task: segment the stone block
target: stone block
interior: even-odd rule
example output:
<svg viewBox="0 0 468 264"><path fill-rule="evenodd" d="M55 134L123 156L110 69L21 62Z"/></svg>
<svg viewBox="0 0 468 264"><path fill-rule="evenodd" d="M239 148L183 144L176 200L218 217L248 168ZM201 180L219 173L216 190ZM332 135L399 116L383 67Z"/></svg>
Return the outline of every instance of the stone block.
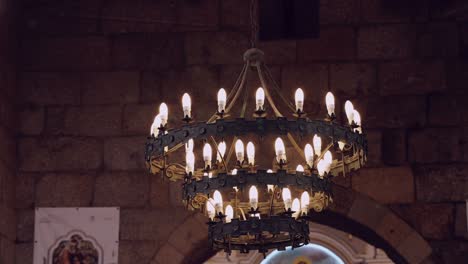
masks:
<svg viewBox="0 0 468 264"><path fill-rule="evenodd" d="M82 104L114 104L133 103L138 102L139 96L139 86L140 74L137 72L91 72L83 75L83 81Z"/></svg>
<svg viewBox="0 0 468 264"><path fill-rule="evenodd" d="M45 108L41 107L29 105L23 108L19 114L19 132L23 135L38 135L43 131L45 123Z"/></svg>
<svg viewBox="0 0 468 264"><path fill-rule="evenodd" d="M452 62L447 64L447 83L450 91L457 94L468 94L468 88L467 90L466 85L468 82L468 74L466 74L468 71L468 63L463 61L454 61Z"/></svg>
<svg viewBox="0 0 468 264"><path fill-rule="evenodd" d="M338 64L330 64L330 89L337 98L341 98L344 102L345 99L376 94L377 92L376 68L373 64L353 63L342 63Z"/></svg>
<svg viewBox="0 0 468 264"><path fill-rule="evenodd" d="M354 29L351 27L339 27L337 28L321 29L319 38L314 39L302 40L297 40L297 58L298 62L308 62L320 60L351 60L355 58L356 44L356 38Z"/></svg>
<svg viewBox="0 0 468 264"><path fill-rule="evenodd" d="M183 198L182 185L180 182L169 182L169 197L170 205L176 207L186 207L182 201Z"/></svg>
<svg viewBox="0 0 468 264"><path fill-rule="evenodd" d="M246 30L250 25L250 16L248 11L250 7L250 0L224 0L220 2L221 6L221 19L220 23L222 28L231 29L241 29Z"/></svg>
<svg viewBox="0 0 468 264"><path fill-rule="evenodd" d="M122 134L122 107L118 106L86 106L82 107L73 107L67 108L64 120L64 134L79 136L113 136Z"/></svg>
<svg viewBox="0 0 468 264"><path fill-rule="evenodd" d="M325 0L320 2L320 24L352 24L357 22L359 18L359 3L355 1L339 0Z"/></svg>
<svg viewBox="0 0 468 264"><path fill-rule="evenodd" d="M184 255L180 252L175 247L168 243L167 243L159 250L154 259L154 262L155 260L157 264L160 264L167 263L168 259L172 261L170 262L176 264L183 263L184 257Z"/></svg>
<svg viewBox="0 0 468 264"><path fill-rule="evenodd" d="M35 214L34 209L31 209L27 210L17 210L16 234L16 241L22 243L27 243L34 242L34 224Z"/></svg>
<svg viewBox="0 0 468 264"><path fill-rule="evenodd" d="M20 56L22 68L28 70L55 70L59 71L68 70L102 70L109 69L110 61L110 42L108 38L101 36L62 36L58 37L44 37L24 38L21 44L21 50L23 51Z"/></svg>
<svg viewBox="0 0 468 264"><path fill-rule="evenodd" d="M452 164L450 165L433 165L417 166L414 171L415 177L417 200L427 202L464 201L468 198L467 192L468 188L468 166L460 164Z"/></svg>
<svg viewBox="0 0 468 264"><path fill-rule="evenodd" d="M16 231L15 227L16 219L16 213L13 207L10 207L4 204L0 204L0 215L2 216L0 219L0 233L2 238L6 238L9 240L14 241L16 238Z"/></svg>
<svg viewBox="0 0 468 264"><path fill-rule="evenodd" d="M410 131L408 142L409 146L408 153L410 161L420 163L452 162L463 160L462 130L457 128L456 128L426 128L428 129Z"/></svg>
<svg viewBox="0 0 468 264"><path fill-rule="evenodd" d="M468 231L467 216L466 207L467 207L466 203L458 203L460 204L456 204L455 223L455 236L460 237L466 239L468 239Z"/></svg>
<svg viewBox="0 0 468 264"><path fill-rule="evenodd" d="M410 235L413 230L406 222L393 213L389 213L383 218L381 223L377 226L376 233L384 239L391 245L394 247L398 247L401 242Z"/></svg>
<svg viewBox="0 0 468 264"><path fill-rule="evenodd" d="M94 197L93 206L107 206L130 207L142 207L147 203L149 195L149 178L146 172L136 172L134 173L107 173L99 175L96 179L94 191Z"/></svg>
<svg viewBox="0 0 468 264"><path fill-rule="evenodd" d="M379 71L379 83L382 95L413 94L425 94L434 92L443 91L446 89L445 68L443 63L439 61L434 61L430 62L394 62L382 64Z"/></svg>
<svg viewBox="0 0 468 264"><path fill-rule="evenodd" d="M3 93L0 97L0 123L5 127L13 131L16 131L18 126L18 118L16 104L16 97L10 97L7 95Z"/></svg>
<svg viewBox="0 0 468 264"><path fill-rule="evenodd" d="M16 176L16 189L15 187L16 208L33 208L35 203L35 186L36 178L39 175L27 173L18 173Z"/></svg>
<svg viewBox="0 0 468 264"><path fill-rule="evenodd" d="M102 145L98 140L87 138L55 137L53 138L24 138L19 141L19 152L20 160L19 169L22 171L64 171L84 169L93 170L99 168L102 163Z"/></svg>
<svg viewBox="0 0 468 264"><path fill-rule="evenodd" d="M154 103L160 101L161 98L164 98L164 94L162 90L161 84L163 76L162 77L163 73L154 71L144 71L141 75L141 94L140 101L145 103L149 102Z"/></svg>
<svg viewBox="0 0 468 264"><path fill-rule="evenodd" d="M412 232L405 240L400 243L396 250L405 258L408 263L420 263L430 255L432 251L431 246L416 232Z"/></svg>
<svg viewBox="0 0 468 264"><path fill-rule="evenodd" d="M407 58L412 56L415 39L414 28L409 25L385 25L381 26L375 26L361 27L358 36L358 58L363 59L380 59Z"/></svg>
<svg viewBox="0 0 468 264"><path fill-rule="evenodd" d="M385 167L381 168L364 168L352 176L352 188L359 192L369 196L379 202L384 204L401 203L410 203L414 201L415 194L414 193L414 179L412 171L410 167Z"/></svg>
<svg viewBox="0 0 468 264"><path fill-rule="evenodd" d="M80 103L80 94L81 78L79 74L71 72L24 72L19 77L19 93L24 103L29 103L41 105L76 105Z"/></svg>
<svg viewBox="0 0 468 264"><path fill-rule="evenodd" d="M158 113L158 104L131 104L125 106L123 116L123 128L124 134L129 135L150 135L150 129L155 117ZM172 110L171 112L170 115L173 116ZM171 108L171 111L173 107L167 106Z"/></svg>
<svg viewBox="0 0 468 264"><path fill-rule="evenodd" d="M362 21L366 23L389 23L408 22L415 16L421 15L426 10L420 7L423 7L422 1L403 1L399 0L395 1L375 0L364 0L360 3L361 7L362 17Z"/></svg>
<svg viewBox="0 0 468 264"><path fill-rule="evenodd" d="M345 188L340 186L335 186L333 189L333 202L330 207L330 210L338 213L343 215L347 215L354 202L356 195L354 191L349 188Z"/></svg>
<svg viewBox="0 0 468 264"><path fill-rule="evenodd" d="M383 131L382 140L382 158L384 163L388 165L399 165L403 164L407 162L407 137L405 129L387 129Z"/></svg>
<svg viewBox="0 0 468 264"><path fill-rule="evenodd" d="M3 161L5 165L9 168L13 170L16 166L16 139L14 134L8 129L2 126L0 126L0 142L2 142L2 146L0 149L0 160Z"/></svg>
<svg viewBox="0 0 468 264"><path fill-rule="evenodd" d="M8 166L7 165L4 161L0 161L0 204L4 204L9 206L14 207L15 195L16 169Z"/></svg>
<svg viewBox="0 0 468 264"><path fill-rule="evenodd" d="M16 262L14 263L18 264L33 263L33 252L34 244L32 243L16 243L16 250L15 248L16 256Z"/></svg>
<svg viewBox="0 0 468 264"><path fill-rule="evenodd" d="M399 96L387 96L385 97L374 97L356 102L353 102L356 108L361 114L362 121L364 128L391 128L414 127L422 127L426 122L426 98L423 96L407 96L403 97ZM364 107L360 107L361 104Z"/></svg>
<svg viewBox="0 0 468 264"><path fill-rule="evenodd" d="M464 113L468 113L468 106L466 103L468 100L468 96L436 95L430 96L429 105L429 122L431 125L448 126L455 126L461 123L468 123L468 116Z"/></svg>
<svg viewBox="0 0 468 264"><path fill-rule="evenodd" d="M170 69L178 67L182 67L185 63L184 52L184 40L182 34L172 33L163 34L157 33L150 34L146 33L144 34L124 34L118 35L113 38L112 53L112 66L117 69L157 70Z"/></svg>
<svg viewBox="0 0 468 264"><path fill-rule="evenodd" d="M443 58L448 57L457 57L459 53L459 40L457 24L449 22L445 22L441 23L436 23L422 24L417 28L418 33L417 38L417 46L416 50L418 56L426 58L433 57Z"/></svg>
<svg viewBox="0 0 468 264"><path fill-rule="evenodd" d="M384 206L366 197L362 196L357 196L354 200L352 205L347 215L351 219L366 226L371 229L376 230L381 222L382 222L385 216L391 212Z"/></svg>
<svg viewBox="0 0 468 264"><path fill-rule="evenodd" d="M451 240L453 241L435 241L431 243L433 250L434 254L440 257L439 263L465 263L468 258L468 243L465 241L457 241Z"/></svg>
<svg viewBox="0 0 468 264"><path fill-rule="evenodd" d="M468 26L464 24L462 24L460 31L460 40L461 38L460 45L460 55L464 58L468 58Z"/></svg>
<svg viewBox="0 0 468 264"><path fill-rule="evenodd" d="M267 41L258 43L258 48L263 51L265 55L264 60L267 65L291 64L296 62L296 45L297 47L296 41L288 40L281 40L277 41Z"/></svg>
<svg viewBox="0 0 468 264"><path fill-rule="evenodd" d="M40 179L37 180L36 191L36 206L41 207L72 207L89 206L92 204L93 194L93 188L95 181L95 176L89 173L85 174L58 174L47 174Z"/></svg>
<svg viewBox="0 0 468 264"><path fill-rule="evenodd" d="M15 244L14 240L7 239L4 237L0 237L0 263L15 263Z"/></svg>
<svg viewBox="0 0 468 264"><path fill-rule="evenodd" d="M149 174L150 180L150 203L152 207L157 208L166 208L170 207L170 196L169 198L171 184L167 179L163 179L160 175ZM182 194L177 201L180 203L182 199ZM180 189L183 187L179 184Z"/></svg>
<svg viewBox="0 0 468 264"><path fill-rule="evenodd" d="M181 226L174 231L171 235L168 242L172 245L181 253L185 256L189 255L194 248L194 245L198 244L203 241L208 241L208 233L206 228L201 228L203 225L193 217L189 216L181 225Z"/></svg>
<svg viewBox="0 0 468 264"><path fill-rule="evenodd" d="M236 64L243 63L242 55L249 46L249 43L247 35L243 33L233 32L218 32L214 33L210 32L198 32L196 33L190 33L186 35L185 42L185 49L186 61L188 65L197 64Z"/></svg>
<svg viewBox="0 0 468 264"><path fill-rule="evenodd" d="M368 153L366 166L378 166L382 164L382 154L383 150L382 145L382 132L378 130L368 130L370 131L366 131L367 135L368 145Z"/></svg>
<svg viewBox="0 0 468 264"><path fill-rule="evenodd" d="M111 138L105 141L104 146L104 164L107 170L126 170L145 169L144 149L143 148L147 138L138 136L139 137L119 137Z"/></svg>
<svg viewBox="0 0 468 264"><path fill-rule="evenodd" d="M122 264L147 263L151 263L152 258L159 249L159 243L152 241L129 241L121 240L119 243L119 263Z"/></svg>
<svg viewBox="0 0 468 264"><path fill-rule="evenodd" d="M218 0L201 0L197 1L186 1L181 4L177 10L178 12L178 24L179 22L178 30L185 31L201 31L214 30L218 29L220 16L219 12L221 4Z"/></svg>

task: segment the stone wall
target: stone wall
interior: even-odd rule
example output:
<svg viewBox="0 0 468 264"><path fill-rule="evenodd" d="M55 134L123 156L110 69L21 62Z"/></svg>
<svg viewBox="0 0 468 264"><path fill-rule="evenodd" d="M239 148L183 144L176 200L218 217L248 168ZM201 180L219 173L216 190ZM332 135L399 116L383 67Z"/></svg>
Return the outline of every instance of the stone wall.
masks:
<svg viewBox="0 0 468 264"><path fill-rule="evenodd" d="M43 1L23 0L21 8L21 36L18 89L21 105L19 122L18 155L19 160L16 190L17 225L16 236L16 263L32 263L34 206L121 206L120 263L158 263L167 258L183 262L197 242L204 238L203 219L185 211L180 202L179 184L171 184L145 172L143 161L143 146L158 104L164 99L169 105L172 123L176 123L180 113L179 101L183 92L191 93L198 119L205 119L213 110L216 90L220 87L231 87L242 63L242 54L249 45L248 0L129 0ZM461 1L446 1L322 0L321 5L321 31L319 39L265 42L258 45L266 52L267 61L287 95L299 86L307 90L306 110L314 116L325 114L324 95L329 89L340 99L351 99L360 110L369 140L369 166L361 172L338 182L342 187L354 190L388 206L429 242L433 248L432 263L460 263L468 258L468 235L464 202L468 194L468 88L468 19L451 9ZM181 233L177 227L182 223L194 233ZM1 241L13 241L13 233L0 236Z"/></svg>
<svg viewBox="0 0 468 264"><path fill-rule="evenodd" d="M15 55L17 47L14 23L15 13L15 9L12 1L6 0L1 0L0 3L0 109L0 263L14 263L15 251L16 228L15 201L15 182L16 160L16 144L15 140L17 119L15 110L16 76L16 70Z"/></svg>

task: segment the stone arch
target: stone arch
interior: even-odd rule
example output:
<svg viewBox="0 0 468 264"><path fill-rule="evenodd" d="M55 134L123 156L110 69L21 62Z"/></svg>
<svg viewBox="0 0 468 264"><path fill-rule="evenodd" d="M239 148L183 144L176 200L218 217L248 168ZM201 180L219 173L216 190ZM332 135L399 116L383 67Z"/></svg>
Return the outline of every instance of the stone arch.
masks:
<svg viewBox="0 0 468 264"><path fill-rule="evenodd" d="M396 263L422 263L430 258L432 249L422 236L386 206L378 203L370 198L347 188L335 186L334 193L334 204L327 210L320 213L311 213L310 220L322 224L327 225L352 234L367 242L385 250L390 258ZM173 263L200 263L217 253L207 248L207 234L205 226L206 218L200 214L195 214L178 226L166 244L162 246L153 259L153 263L167 263L169 257Z"/></svg>

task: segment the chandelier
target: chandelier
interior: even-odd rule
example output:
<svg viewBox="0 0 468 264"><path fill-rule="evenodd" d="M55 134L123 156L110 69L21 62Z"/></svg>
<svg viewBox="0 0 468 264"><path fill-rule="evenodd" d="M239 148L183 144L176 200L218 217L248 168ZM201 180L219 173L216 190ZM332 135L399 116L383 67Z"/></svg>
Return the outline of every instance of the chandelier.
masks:
<svg viewBox="0 0 468 264"><path fill-rule="evenodd" d="M182 199L188 209L199 210L208 216L208 238L213 249L228 252L238 250L244 254L254 249L264 254L271 249L283 250L288 246L296 248L308 243L309 231L307 218L310 208L319 213L332 202L332 178L345 175L362 167L366 161L367 151L367 140L362 130L360 114L349 100L344 103L346 118L340 118L335 115L335 96L329 91L325 97L327 115L320 119L310 119L304 109L306 103L304 91L314 93L309 87L296 89L293 103L284 95L264 62L264 53L255 47L244 52L244 65L237 80L229 93L221 87L217 94L217 107L213 99L214 114L207 121L195 122L192 112L191 96L186 93L182 95L183 125L172 128L168 122L169 107L163 102L159 107L159 113L154 119L145 148L145 159L149 171L174 181L180 181L183 195ZM256 73L261 85L254 93L247 81L249 73ZM284 116L281 109L287 109L288 115ZM279 98L283 108L274 101ZM338 123L339 119L348 119L342 124Z"/></svg>

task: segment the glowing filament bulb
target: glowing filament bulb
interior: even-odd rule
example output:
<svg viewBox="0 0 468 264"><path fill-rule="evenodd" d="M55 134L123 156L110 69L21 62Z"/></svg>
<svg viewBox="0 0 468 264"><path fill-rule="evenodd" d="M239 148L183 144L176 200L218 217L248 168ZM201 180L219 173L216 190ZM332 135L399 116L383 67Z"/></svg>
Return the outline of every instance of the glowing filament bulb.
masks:
<svg viewBox="0 0 468 264"><path fill-rule="evenodd" d="M297 218L299 216L300 212L300 206L301 208L300 202L298 198L295 198L292 203L292 205L291 209L294 213L293 212L292 217Z"/></svg>
<svg viewBox="0 0 468 264"><path fill-rule="evenodd" d="M203 159L205 163L205 168L211 167L212 153L212 149L210 144L206 143L205 144L203 148Z"/></svg>
<svg viewBox="0 0 468 264"><path fill-rule="evenodd" d="M268 192L273 192L274 190L274 185L267 185L267 188Z"/></svg>
<svg viewBox="0 0 468 264"><path fill-rule="evenodd" d="M191 99L188 93L184 93L182 97L182 105L183 109L184 117L186 117L190 118L191 116Z"/></svg>
<svg viewBox="0 0 468 264"><path fill-rule="evenodd" d="M329 91L326 95L326 104L328 115L330 116L334 115L335 111L335 100L334 95L330 92Z"/></svg>
<svg viewBox="0 0 468 264"><path fill-rule="evenodd" d="M317 169L320 177L321 177L322 179L325 174L326 167L326 163L322 158L317 164Z"/></svg>
<svg viewBox="0 0 468 264"><path fill-rule="evenodd" d="M345 146L345 142L341 141L338 141L338 145L340 150L343 151L343 150Z"/></svg>
<svg viewBox="0 0 468 264"><path fill-rule="evenodd" d="M186 155L186 173L188 174L192 173L193 175L195 164L195 157L193 152L187 152Z"/></svg>
<svg viewBox="0 0 468 264"><path fill-rule="evenodd" d="M155 118L151 127L151 132L149 133L155 136L158 136L159 132L159 128L161 127L162 120L161 122L161 117L158 113Z"/></svg>
<svg viewBox="0 0 468 264"><path fill-rule="evenodd" d="M218 162L221 163L224 157L226 150L226 143L223 141L218 144L217 159Z"/></svg>
<svg viewBox="0 0 468 264"><path fill-rule="evenodd" d="M264 110L264 105L265 95L264 91L262 87L259 87L256 92L256 110Z"/></svg>
<svg viewBox="0 0 468 264"><path fill-rule="evenodd" d="M244 145L242 141L243 140L238 139L236 142L235 147L236 156L239 163L240 163L241 165L244 160Z"/></svg>
<svg viewBox="0 0 468 264"><path fill-rule="evenodd" d="M310 144L306 144L304 150L305 157L307 165L311 168L313 167L314 155L313 149L311 145Z"/></svg>
<svg viewBox="0 0 468 264"><path fill-rule="evenodd" d="M206 209L208 216L209 217L211 221L213 221L216 214L214 205L215 203L215 202L211 197L206 203Z"/></svg>
<svg viewBox="0 0 468 264"><path fill-rule="evenodd" d="M307 214L310 202L310 197L307 191L304 191L301 196L301 211L303 214Z"/></svg>
<svg viewBox="0 0 468 264"><path fill-rule="evenodd" d="M295 93L295 101L296 111L299 112L303 112L304 98L304 93L302 89L300 88L298 88Z"/></svg>
<svg viewBox="0 0 468 264"><path fill-rule="evenodd" d="M299 164L296 168L296 172L304 172L304 167L303 166Z"/></svg>
<svg viewBox="0 0 468 264"><path fill-rule="evenodd" d="M216 213L217 215L220 211L222 214L223 210L223 201L221 193L217 190L216 189L213 195L213 198L215 202L214 206L215 208Z"/></svg>
<svg viewBox="0 0 468 264"><path fill-rule="evenodd" d="M353 114L354 121L358 127L354 130L357 131L358 133L362 133L361 122L361 117L358 111L354 109Z"/></svg>
<svg viewBox="0 0 468 264"><path fill-rule="evenodd" d="M217 96L218 108L218 112L221 113L225 111L226 103L227 100L226 91L222 88L218 91Z"/></svg>
<svg viewBox="0 0 468 264"><path fill-rule="evenodd" d="M164 126L167 124L168 118L168 108L166 104L165 103L161 103L161 105L159 107L159 114L161 118L161 125Z"/></svg>
<svg viewBox="0 0 468 264"><path fill-rule="evenodd" d="M268 168L267 173L273 173L273 170L269 169Z"/></svg>
<svg viewBox="0 0 468 264"><path fill-rule="evenodd" d="M319 156L320 156L322 147L322 141L320 137L321 136L314 135L313 140L313 145L315 152L316 155Z"/></svg>
<svg viewBox="0 0 468 264"><path fill-rule="evenodd" d="M256 187L257 186L251 186L249 190L249 201L251 208L255 209L253 210L257 209L258 205L258 191Z"/></svg>
<svg viewBox="0 0 468 264"><path fill-rule="evenodd" d="M328 173L330 172L332 161L332 155L330 151L327 151L324 155L324 159L323 159L325 162L325 172Z"/></svg>
<svg viewBox="0 0 468 264"><path fill-rule="evenodd" d="M253 143L252 142L248 142L247 147L247 154L248 162L250 165L254 165L255 163L255 148Z"/></svg>
<svg viewBox="0 0 468 264"><path fill-rule="evenodd" d="M282 163L286 162L286 156L285 147L284 143L282 139L278 137L275 141L275 149L277 162L281 164Z"/></svg>
<svg viewBox="0 0 468 264"><path fill-rule="evenodd" d="M354 107L352 103L348 100L345 103L345 111L349 124L352 124L354 120Z"/></svg>
<svg viewBox="0 0 468 264"><path fill-rule="evenodd" d="M237 175L237 169L233 169L231 172L231 175Z"/></svg>
<svg viewBox="0 0 468 264"><path fill-rule="evenodd" d="M225 209L225 213L226 217L225 219L226 223L230 223L232 219L234 214L233 207L231 205L227 205Z"/></svg>
<svg viewBox="0 0 468 264"><path fill-rule="evenodd" d="M283 188L282 192L282 196L285 208L285 210L287 210L291 209L291 204L292 202L291 197L291 193L289 189L287 188Z"/></svg>
<svg viewBox="0 0 468 264"><path fill-rule="evenodd" d="M194 147L194 143L193 139L189 139L185 145L185 147L186 153L191 152L193 152Z"/></svg>

